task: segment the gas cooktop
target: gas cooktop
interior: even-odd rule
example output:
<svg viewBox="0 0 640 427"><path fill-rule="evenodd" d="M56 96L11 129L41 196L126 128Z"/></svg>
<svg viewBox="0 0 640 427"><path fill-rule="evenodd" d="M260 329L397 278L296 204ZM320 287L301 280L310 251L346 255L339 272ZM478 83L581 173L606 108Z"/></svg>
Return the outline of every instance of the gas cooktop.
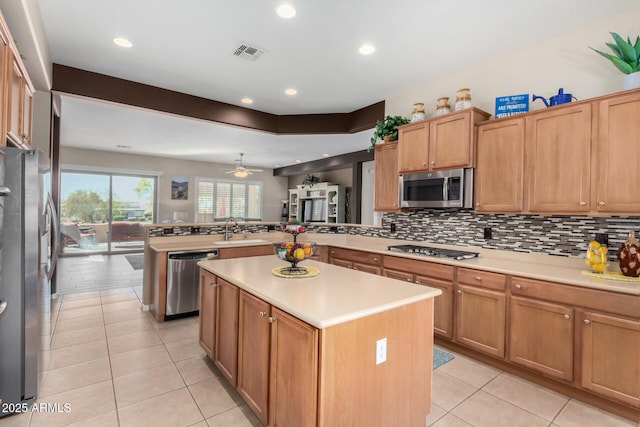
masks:
<svg viewBox="0 0 640 427"><path fill-rule="evenodd" d="M446 258L458 260L464 260L478 257L479 253L457 250L453 250L416 245L409 244L388 246L389 251L408 253L421 255L435 257Z"/></svg>

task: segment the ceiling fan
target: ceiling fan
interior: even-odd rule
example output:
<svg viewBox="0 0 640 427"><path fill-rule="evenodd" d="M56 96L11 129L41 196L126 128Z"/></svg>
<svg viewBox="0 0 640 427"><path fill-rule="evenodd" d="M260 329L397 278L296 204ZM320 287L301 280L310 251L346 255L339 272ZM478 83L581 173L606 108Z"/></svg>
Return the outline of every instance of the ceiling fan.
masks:
<svg viewBox="0 0 640 427"><path fill-rule="evenodd" d="M251 169L247 168L243 165L243 161L242 161L244 153L239 153L241 158L234 161L238 162L233 170L230 170L224 173L228 174L232 174L236 177L243 178L255 172L264 172L260 169Z"/></svg>

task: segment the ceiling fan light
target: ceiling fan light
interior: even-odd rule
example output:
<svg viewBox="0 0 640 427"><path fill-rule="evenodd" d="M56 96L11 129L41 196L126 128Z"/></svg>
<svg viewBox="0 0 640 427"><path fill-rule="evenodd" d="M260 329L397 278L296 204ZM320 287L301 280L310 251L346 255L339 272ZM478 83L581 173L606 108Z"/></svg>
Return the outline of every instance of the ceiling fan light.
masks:
<svg viewBox="0 0 640 427"><path fill-rule="evenodd" d="M243 178L247 176L248 176L248 171L239 169L234 172L234 176L239 178Z"/></svg>

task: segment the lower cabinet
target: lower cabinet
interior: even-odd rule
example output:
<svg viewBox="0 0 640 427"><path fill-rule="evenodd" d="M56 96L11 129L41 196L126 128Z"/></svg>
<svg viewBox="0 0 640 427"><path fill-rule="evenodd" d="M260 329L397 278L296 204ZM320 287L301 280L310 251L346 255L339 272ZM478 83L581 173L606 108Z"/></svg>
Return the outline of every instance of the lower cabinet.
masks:
<svg viewBox="0 0 640 427"><path fill-rule="evenodd" d="M238 312L239 288L221 278L217 278L215 300L215 335L214 348L212 360L231 385L237 386L238 339Z"/></svg>
<svg viewBox="0 0 640 427"><path fill-rule="evenodd" d="M400 280L423 285L440 289L443 293L434 299L434 333L441 336L449 338L453 338L453 287L454 267L452 266L409 259L400 257L383 256L383 275Z"/></svg>
<svg viewBox="0 0 640 427"><path fill-rule="evenodd" d="M215 333L215 294L216 276L206 270L200 269L200 295L199 344L208 356L213 360Z"/></svg>
<svg viewBox="0 0 640 427"><path fill-rule="evenodd" d="M244 291L240 291L239 302L238 360L238 372L237 391L261 422L266 425L268 421L269 363L270 325L268 320L270 316L270 305L258 298Z"/></svg>
<svg viewBox="0 0 640 427"><path fill-rule="evenodd" d="M458 280L455 296L455 330L454 339L459 343L482 352L501 358L505 358L506 296L504 290L506 286L506 276L499 274L463 268L458 268Z"/></svg>
<svg viewBox="0 0 640 427"><path fill-rule="evenodd" d="M314 426L317 422L318 337L318 330L244 291L240 291L239 303L238 356L238 372L237 391L263 424L275 426Z"/></svg>
<svg viewBox="0 0 640 427"><path fill-rule="evenodd" d="M378 275L382 274L381 261L381 256L376 254L367 252L334 247L330 247L328 259L329 263L343 267Z"/></svg>
<svg viewBox="0 0 640 427"><path fill-rule="evenodd" d="M509 345L509 360L552 377L568 381L573 381L574 317L572 308L567 306L513 296L510 300Z"/></svg>
<svg viewBox="0 0 640 427"><path fill-rule="evenodd" d="M626 319L616 316L586 311L581 313L580 329L582 345L581 370L581 386L602 395L620 401L640 409L640 321Z"/></svg>
<svg viewBox="0 0 640 427"><path fill-rule="evenodd" d="M318 357L318 330L294 317L272 306L271 325L270 364L270 371L269 426L315 426L317 421Z"/></svg>

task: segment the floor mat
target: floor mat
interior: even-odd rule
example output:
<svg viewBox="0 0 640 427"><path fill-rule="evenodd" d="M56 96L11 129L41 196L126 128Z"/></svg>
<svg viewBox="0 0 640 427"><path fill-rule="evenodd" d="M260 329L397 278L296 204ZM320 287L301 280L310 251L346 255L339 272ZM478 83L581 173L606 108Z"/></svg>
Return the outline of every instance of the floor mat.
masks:
<svg viewBox="0 0 640 427"><path fill-rule="evenodd" d="M142 254L137 254L133 255L125 255L125 257L134 270L139 270L144 268L144 255Z"/></svg>
<svg viewBox="0 0 640 427"><path fill-rule="evenodd" d="M435 347L434 346L433 353L433 368L434 370L443 364L453 359L454 357L452 354Z"/></svg>

